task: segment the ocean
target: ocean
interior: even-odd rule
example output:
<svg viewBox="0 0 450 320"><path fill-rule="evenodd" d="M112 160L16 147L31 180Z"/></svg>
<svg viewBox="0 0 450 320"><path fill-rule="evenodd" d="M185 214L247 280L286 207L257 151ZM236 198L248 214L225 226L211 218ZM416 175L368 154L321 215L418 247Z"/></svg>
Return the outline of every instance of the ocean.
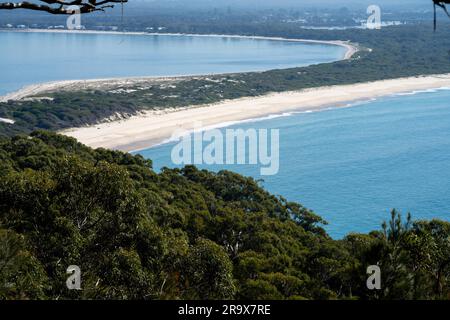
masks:
<svg viewBox="0 0 450 320"><path fill-rule="evenodd" d="M331 236L338 239L351 232L366 232L380 229L383 221L389 219L389 211L394 208L401 211L405 218L410 211L414 219L450 219L450 103L450 90L430 90L423 92L392 96L372 101L355 103L345 108L333 108L323 111L276 115L263 119L235 124L229 127L236 129L280 129L280 168L278 174L271 176L260 176L260 165L199 165L203 169L217 171L225 169L263 180L261 185L270 192L301 204L323 217L329 224L325 227ZM138 152L153 160L156 171L163 167L178 167L171 161L171 151L176 143L172 142Z"/></svg>

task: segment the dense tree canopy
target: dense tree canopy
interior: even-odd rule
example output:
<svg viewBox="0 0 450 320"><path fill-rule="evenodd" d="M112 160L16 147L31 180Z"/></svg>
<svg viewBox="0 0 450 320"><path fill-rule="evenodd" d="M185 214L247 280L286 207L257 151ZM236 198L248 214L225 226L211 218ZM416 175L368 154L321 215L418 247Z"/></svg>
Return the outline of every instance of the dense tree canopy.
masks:
<svg viewBox="0 0 450 320"><path fill-rule="evenodd" d="M190 167L182 169L166 169L158 174L152 170L150 161L138 156L102 149L92 150L67 137L40 131L29 137L21 136L0 140L0 299L298 299L450 299L450 224L442 221L402 221L398 213L393 212L391 221L381 230L366 234L352 234L341 240L332 240L321 227L324 222L317 215L301 206L276 197L263 190L254 180L227 171L213 173ZM383 286L381 291L369 291L366 287L366 266L378 264L382 268ZM68 265L78 265L82 272L82 291L69 291L66 287Z"/></svg>

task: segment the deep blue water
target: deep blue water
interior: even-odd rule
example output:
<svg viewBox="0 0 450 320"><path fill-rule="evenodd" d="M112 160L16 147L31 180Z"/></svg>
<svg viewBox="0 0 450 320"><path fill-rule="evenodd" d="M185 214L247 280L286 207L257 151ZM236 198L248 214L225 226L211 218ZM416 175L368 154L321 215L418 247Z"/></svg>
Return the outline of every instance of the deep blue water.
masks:
<svg viewBox="0 0 450 320"><path fill-rule="evenodd" d="M0 32L0 95L17 90L26 85L51 81L136 76L162 76L257 71L281 68L286 68L334 61L342 58L346 49L336 46L292 42L215 37L155 36L145 35L85 34Z"/></svg>
<svg viewBox="0 0 450 320"><path fill-rule="evenodd" d="M272 193L281 195L291 201L300 202L326 219L330 223L326 228L333 237L339 238L350 232L364 232L379 229L382 221L388 219L390 208L398 208L405 215L409 210L415 219L426 219L439 218L450 221L450 90L391 97L344 109L335 109L312 113L303 113L256 122L236 124L232 128L280 128L280 170L277 175L260 177L260 166L199 166L211 170L229 169L245 175L265 180L263 186ZM156 170L163 166L174 167L170 155L174 142L139 152L153 160Z"/></svg>

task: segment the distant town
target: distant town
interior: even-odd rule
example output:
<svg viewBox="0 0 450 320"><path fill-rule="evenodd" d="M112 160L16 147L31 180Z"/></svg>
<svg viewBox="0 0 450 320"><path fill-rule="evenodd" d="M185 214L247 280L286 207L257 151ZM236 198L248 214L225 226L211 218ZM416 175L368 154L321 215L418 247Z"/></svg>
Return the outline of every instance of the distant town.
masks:
<svg viewBox="0 0 450 320"><path fill-rule="evenodd" d="M346 7L320 10L316 9L307 10L293 9L263 9L256 11L237 10L230 7L226 8L217 8L194 11L187 11L175 8L165 10L152 11L150 7L145 7L138 10L128 6L124 12L116 8L106 14L93 14L82 17L82 25L77 28L83 30L110 31L170 32L184 31L190 33L204 25L220 25L225 34L227 25L243 23L258 26L281 26L291 28L335 30L342 30L352 28L364 28L367 21L367 11L363 10L350 9ZM66 29L66 16L58 16L53 19L48 19L45 14L21 11L23 12L0 12L0 29L48 29L52 30ZM431 8L427 9L413 9L409 11L389 10L382 10L382 26L387 26L422 23L432 16Z"/></svg>

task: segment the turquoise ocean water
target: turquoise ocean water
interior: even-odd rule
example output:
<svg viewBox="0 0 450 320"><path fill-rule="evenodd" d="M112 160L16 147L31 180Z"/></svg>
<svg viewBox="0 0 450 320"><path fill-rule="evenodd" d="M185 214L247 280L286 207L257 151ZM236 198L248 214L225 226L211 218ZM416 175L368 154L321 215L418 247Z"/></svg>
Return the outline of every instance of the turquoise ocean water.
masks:
<svg viewBox="0 0 450 320"><path fill-rule="evenodd" d="M235 124L229 128L271 128L280 130L280 169L278 174L273 176L260 176L260 167L247 165L215 166L204 165L199 167L215 171L227 169L249 176L266 180L261 184L271 192L301 203L326 219L330 223L326 228L333 237L339 238L350 232L365 232L379 228L382 221L388 218L390 209L397 208L405 214L410 211L415 219L425 219L440 218L450 221L450 90L440 90L407 95L395 96L364 103L356 103L352 107L309 113L300 113L271 118L267 120ZM170 155L174 142L139 152L152 160L156 169L166 166L174 167Z"/></svg>
<svg viewBox="0 0 450 320"><path fill-rule="evenodd" d="M0 32L0 95L17 90L26 85L51 81L136 76L165 76L199 74L258 71L280 68L286 68L334 61L342 58L345 53L345 48L330 45L312 44L293 42L217 37L155 36L145 35L103 34L84 34Z"/></svg>

